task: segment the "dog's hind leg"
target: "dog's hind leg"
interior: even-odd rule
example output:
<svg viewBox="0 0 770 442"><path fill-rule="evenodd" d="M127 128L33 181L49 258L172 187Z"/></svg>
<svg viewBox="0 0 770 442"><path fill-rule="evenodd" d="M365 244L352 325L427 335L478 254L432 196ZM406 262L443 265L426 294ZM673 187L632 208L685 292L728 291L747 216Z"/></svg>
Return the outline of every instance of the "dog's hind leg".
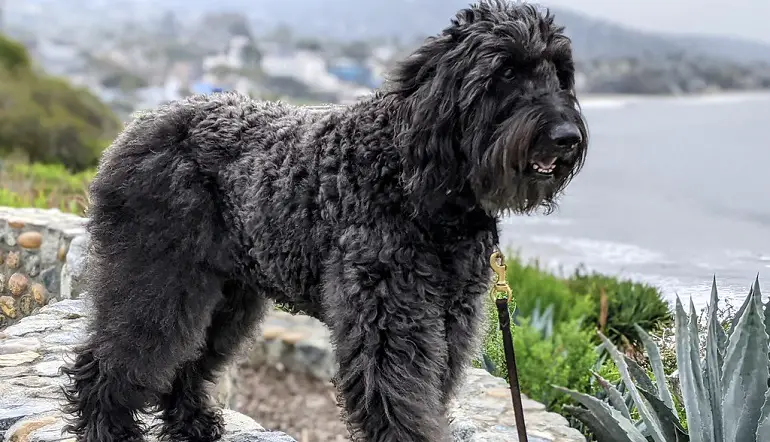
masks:
<svg viewBox="0 0 770 442"><path fill-rule="evenodd" d="M441 376L446 367L447 351L445 337L443 310L438 301L440 293L434 270L441 265L436 257L421 254L420 249L405 238L384 229L356 228L344 233L337 249L330 254L324 290L327 322L330 326L339 368L335 381L353 440L369 442L445 442L449 440L448 424L441 401Z"/></svg>
<svg viewBox="0 0 770 442"><path fill-rule="evenodd" d="M220 414L212 405L206 386L216 381L216 377L238 351L244 341L254 330L263 317L268 303L264 291L252 289L239 282L231 281L225 284L224 298L216 308L211 323L208 328L206 348L199 359L186 362L179 371L175 379L171 392L163 396L160 403L162 423L161 434L165 439L175 442L209 442L219 439L224 429Z"/></svg>
<svg viewBox="0 0 770 442"><path fill-rule="evenodd" d="M152 263L146 263L144 270L139 263L132 265L124 262L111 265L101 263L97 272L104 277L109 272L110 283L103 285L104 292L95 298L96 316L92 332L86 345L78 351L74 366L63 369L73 382L66 391L68 403L65 410L75 416L75 421L66 429L73 433L83 442L135 442L141 440L146 431L137 424L136 413L157 402L159 397L171 388L177 370L185 361L197 358L197 354L205 344L205 334L215 306L222 294L218 279L205 275L204 269L198 269L198 275L190 274L184 276L168 269L163 272L151 269Z"/></svg>

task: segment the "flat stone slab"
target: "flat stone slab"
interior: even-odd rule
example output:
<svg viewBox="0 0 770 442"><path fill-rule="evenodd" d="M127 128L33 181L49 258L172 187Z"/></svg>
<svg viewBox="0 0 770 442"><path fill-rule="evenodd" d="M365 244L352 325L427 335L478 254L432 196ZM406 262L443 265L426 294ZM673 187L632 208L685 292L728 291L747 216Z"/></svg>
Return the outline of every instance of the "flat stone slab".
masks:
<svg viewBox="0 0 770 442"><path fill-rule="evenodd" d="M0 332L0 442L76 442L73 436L62 433L64 420L59 408L62 402L61 387L67 378L60 375L59 370L65 360L71 357L72 348L84 339L89 305L87 296L80 299L68 299L41 308L38 314L23 319ZM266 430L251 418L232 410L224 409L223 414L226 424L225 442L297 442L286 434ZM156 440L150 435L148 441ZM153 424L151 415L148 423Z"/></svg>

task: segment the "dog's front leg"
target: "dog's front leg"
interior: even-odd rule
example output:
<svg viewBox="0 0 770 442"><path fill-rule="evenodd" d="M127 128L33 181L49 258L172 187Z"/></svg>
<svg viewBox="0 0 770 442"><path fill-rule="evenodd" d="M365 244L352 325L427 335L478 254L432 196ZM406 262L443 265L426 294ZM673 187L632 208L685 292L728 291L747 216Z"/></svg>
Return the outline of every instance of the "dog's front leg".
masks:
<svg viewBox="0 0 770 442"><path fill-rule="evenodd" d="M325 291L326 317L331 329L339 366L336 382L353 440L369 442L445 442L449 440L445 409L441 402L441 377L446 368L447 352L443 310L437 299L440 293L431 277L439 263L390 233L358 230L344 237L330 262L336 263L328 266Z"/></svg>
<svg viewBox="0 0 770 442"><path fill-rule="evenodd" d="M478 351L480 326L483 322L484 308L483 300L488 291L486 284L475 284L453 294L448 301L448 305L445 318L446 337L448 348L448 360L447 369L442 375L442 404L446 406L456 393L459 385L467 368L471 366L473 358Z"/></svg>

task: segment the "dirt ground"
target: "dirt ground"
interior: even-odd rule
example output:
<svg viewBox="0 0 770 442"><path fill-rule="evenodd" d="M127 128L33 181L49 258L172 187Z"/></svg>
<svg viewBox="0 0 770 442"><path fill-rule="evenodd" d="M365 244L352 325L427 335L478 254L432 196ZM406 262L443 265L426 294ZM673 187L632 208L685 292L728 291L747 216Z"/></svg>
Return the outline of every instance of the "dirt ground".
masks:
<svg viewBox="0 0 770 442"><path fill-rule="evenodd" d="M280 371L270 367L263 367L258 369L241 368L238 377L238 386L235 390L235 409L240 412L253 418L268 430L281 431L293 437L299 442L344 442L350 440L347 430L341 419L335 396L335 390L330 382L323 382L309 376Z"/></svg>

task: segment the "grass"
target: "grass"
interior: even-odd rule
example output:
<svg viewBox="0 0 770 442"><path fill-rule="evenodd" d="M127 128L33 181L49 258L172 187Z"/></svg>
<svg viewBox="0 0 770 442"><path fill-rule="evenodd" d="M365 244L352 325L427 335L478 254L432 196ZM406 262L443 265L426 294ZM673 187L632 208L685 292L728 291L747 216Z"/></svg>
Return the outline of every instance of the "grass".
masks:
<svg viewBox="0 0 770 442"><path fill-rule="evenodd" d="M88 185L95 175L95 170L89 170L77 173L72 173L66 170L63 165L53 164L31 164L8 159L0 161L0 181L3 185L0 189L0 206L21 207L31 207L44 209L55 208L65 212L83 216L88 204Z"/></svg>

